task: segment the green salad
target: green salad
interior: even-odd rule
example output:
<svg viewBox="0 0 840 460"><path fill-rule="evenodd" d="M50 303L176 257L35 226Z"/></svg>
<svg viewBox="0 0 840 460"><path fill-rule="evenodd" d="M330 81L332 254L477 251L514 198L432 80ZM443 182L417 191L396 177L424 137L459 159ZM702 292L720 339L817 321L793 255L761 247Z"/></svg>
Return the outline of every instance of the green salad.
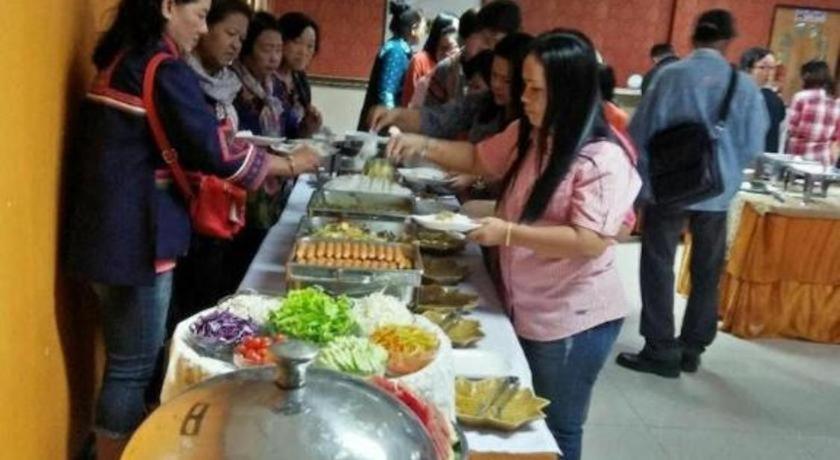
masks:
<svg viewBox="0 0 840 460"><path fill-rule="evenodd" d="M355 337L350 336L337 338L321 350L315 361L316 366L365 377L375 375L381 375L385 373L388 356L387 350L365 338Z"/></svg>
<svg viewBox="0 0 840 460"><path fill-rule="evenodd" d="M351 302L346 296L332 297L316 286L303 289L290 291L282 302L281 308L270 313L268 319L268 324L274 333L282 333L291 337L320 344L326 344L339 337L349 335L354 332L356 325L351 314Z"/></svg>

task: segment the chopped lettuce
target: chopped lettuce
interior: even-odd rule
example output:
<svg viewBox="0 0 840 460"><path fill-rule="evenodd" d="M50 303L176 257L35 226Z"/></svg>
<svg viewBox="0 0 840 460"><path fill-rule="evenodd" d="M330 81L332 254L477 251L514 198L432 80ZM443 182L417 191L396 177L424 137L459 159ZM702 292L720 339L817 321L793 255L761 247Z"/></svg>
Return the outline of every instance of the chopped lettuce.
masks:
<svg viewBox="0 0 840 460"><path fill-rule="evenodd" d="M356 326L351 314L351 304L349 299L344 296L332 297L316 286L303 289L290 291L282 303L281 308L270 313L268 319L269 327L275 332L280 332L297 339L309 341L319 344L325 344L339 337L349 335L354 331Z"/></svg>

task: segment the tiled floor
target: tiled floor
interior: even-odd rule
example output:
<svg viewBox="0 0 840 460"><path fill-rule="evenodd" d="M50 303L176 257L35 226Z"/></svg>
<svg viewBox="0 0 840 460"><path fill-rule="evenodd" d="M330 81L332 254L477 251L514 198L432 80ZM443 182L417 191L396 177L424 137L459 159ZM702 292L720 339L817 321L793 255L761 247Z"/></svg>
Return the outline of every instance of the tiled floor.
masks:
<svg viewBox="0 0 840 460"><path fill-rule="evenodd" d="M703 356L702 366L696 374L685 374L675 380L635 373L614 365L614 357L618 352L638 350L644 344L638 333L640 305L638 282L639 244L633 243L619 246L618 260L632 312L597 383L584 438L584 460L730 459L745 460L840 459L840 346L822 345L790 340L744 340L721 332L712 347ZM678 295L676 309L679 322L685 303Z"/></svg>

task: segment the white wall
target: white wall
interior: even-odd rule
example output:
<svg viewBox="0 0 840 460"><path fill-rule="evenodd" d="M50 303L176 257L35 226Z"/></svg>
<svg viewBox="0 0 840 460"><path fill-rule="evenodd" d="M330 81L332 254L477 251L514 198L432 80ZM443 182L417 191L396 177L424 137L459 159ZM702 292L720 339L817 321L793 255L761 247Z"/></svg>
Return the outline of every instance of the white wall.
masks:
<svg viewBox="0 0 840 460"><path fill-rule="evenodd" d="M365 88L354 88L330 86L314 83L312 84L313 103L322 113L324 120L324 125L332 129L335 133L340 135L348 131L355 131L357 126L359 116L365 95Z"/></svg>

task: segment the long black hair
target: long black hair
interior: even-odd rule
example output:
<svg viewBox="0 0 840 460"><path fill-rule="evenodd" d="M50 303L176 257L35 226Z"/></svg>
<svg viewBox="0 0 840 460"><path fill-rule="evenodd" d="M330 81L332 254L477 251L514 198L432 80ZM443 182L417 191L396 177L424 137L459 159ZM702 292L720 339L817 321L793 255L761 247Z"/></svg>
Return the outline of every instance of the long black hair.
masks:
<svg viewBox="0 0 840 460"><path fill-rule="evenodd" d="M109 66L120 51L138 49L150 45L161 39L167 22L161 11L163 0L121 0L116 9L114 20L108 29L99 39L93 53L93 62L98 69L103 69ZM192 3L198 0L174 0L175 4L185 4Z"/></svg>
<svg viewBox="0 0 840 460"><path fill-rule="evenodd" d="M389 12L393 15L389 24L389 29L395 37L403 38L407 38L413 27L423 20L423 16L421 11L413 8L404 0L391 0L389 3Z"/></svg>
<svg viewBox="0 0 840 460"><path fill-rule="evenodd" d="M537 151L538 155L548 154L548 162L539 176L527 201L519 220L526 222L536 221L542 216L558 186L564 179L583 146L595 139L610 137L609 130L603 115L599 83L599 68L594 48L588 44L588 39L580 39L581 32L550 32L539 36L531 45L529 55L537 59L544 68L547 102L544 117L536 137L538 149L551 149L547 152ZM521 118L517 158L506 180L509 187L513 176L520 167L531 145L533 128L526 116Z"/></svg>
<svg viewBox="0 0 840 460"><path fill-rule="evenodd" d="M509 88L511 100L509 102L511 109L509 117L504 120L506 124L513 120L521 117L523 113L522 94L524 90L524 82L522 73L523 63L529 52L530 46L535 38L531 35L526 33L516 32L508 35L497 44L493 51L494 58L498 57L506 60L510 65L510 86ZM502 111L506 111L508 107L496 107Z"/></svg>
<svg viewBox="0 0 840 460"><path fill-rule="evenodd" d="M432 22L429 34L423 49L434 60L436 57L437 50L440 42L446 35L458 33L456 25L458 19L453 15L445 12L437 15Z"/></svg>

